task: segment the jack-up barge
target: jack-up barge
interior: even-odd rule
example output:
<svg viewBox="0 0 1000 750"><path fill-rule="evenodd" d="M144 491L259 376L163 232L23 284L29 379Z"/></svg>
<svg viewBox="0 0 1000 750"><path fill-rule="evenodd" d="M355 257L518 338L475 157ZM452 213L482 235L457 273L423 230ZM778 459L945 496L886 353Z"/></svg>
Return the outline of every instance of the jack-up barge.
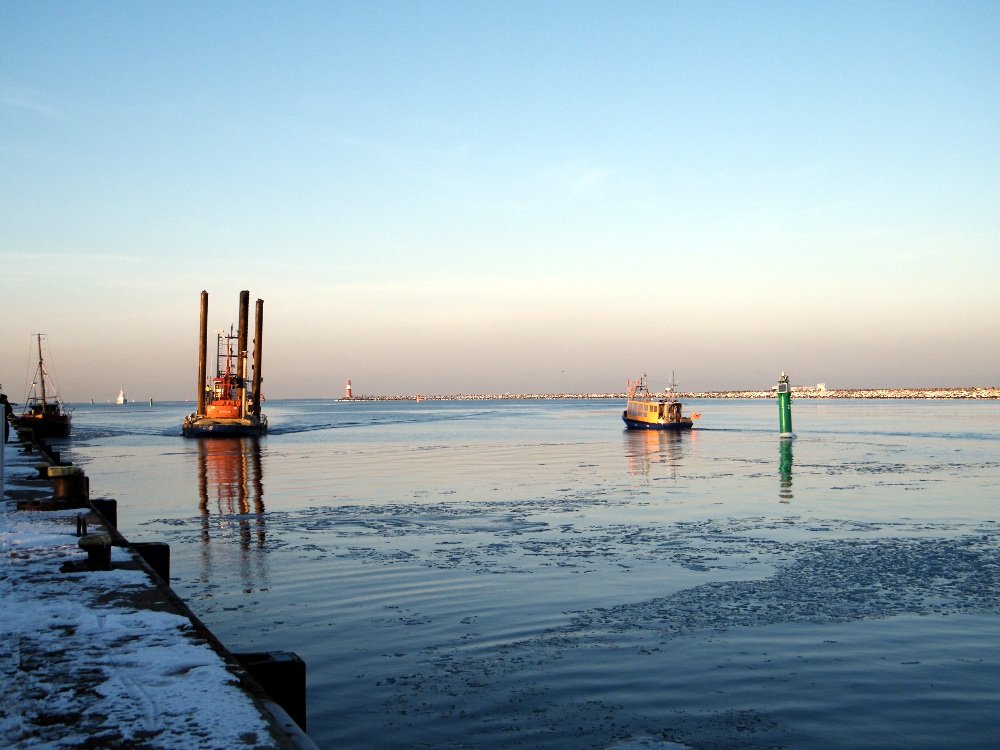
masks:
<svg viewBox="0 0 1000 750"><path fill-rule="evenodd" d="M263 300L256 300L255 333L253 343L253 375L249 375L248 348L248 324L249 290L240 292L239 326L236 333L217 331L216 375L209 381L207 377L207 327L208 291L201 292L201 304L197 411L183 419L182 434L186 437L237 436L260 437L267 433L267 417L261 413L261 383ZM251 390L247 388L248 381L252 383Z"/></svg>

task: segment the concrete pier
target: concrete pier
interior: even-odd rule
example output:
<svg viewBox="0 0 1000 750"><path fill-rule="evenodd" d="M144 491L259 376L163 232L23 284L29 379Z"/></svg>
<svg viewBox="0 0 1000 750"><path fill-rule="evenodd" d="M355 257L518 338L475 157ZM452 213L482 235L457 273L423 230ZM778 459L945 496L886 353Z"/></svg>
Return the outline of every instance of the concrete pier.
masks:
<svg viewBox="0 0 1000 750"><path fill-rule="evenodd" d="M0 619L0 677L5 691L0 706L0 746L26 749L59 746L123 748L127 747L260 748L315 750L315 745L284 710L185 605L146 561L86 499L82 508L53 506L53 482L37 470L38 451L26 452L14 443L6 445L3 496L0 506L0 596L5 613ZM159 568L169 576L169 563L163 568L163 549L154 545ZM19 501L24 508L58 507L54 510L17 510ZM80 505L76 492L66 505Z"/></svg>

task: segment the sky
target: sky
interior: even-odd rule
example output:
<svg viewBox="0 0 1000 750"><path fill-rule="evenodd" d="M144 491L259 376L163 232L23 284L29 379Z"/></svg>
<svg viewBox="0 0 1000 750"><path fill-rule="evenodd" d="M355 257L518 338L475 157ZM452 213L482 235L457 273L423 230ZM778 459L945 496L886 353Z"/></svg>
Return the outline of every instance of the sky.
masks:
<svg viewBox="0 0 1000 750"><path fill-rule="evenodd" d="M419 2L11 2L0 3L0 275L3 279L0 383L15 402L24 398L33 370L33 333L46 333L50 363L64 401L112 400L122 387L133 400L195 398L200 291L209 291L209 330L226 329L237 320L239 290L264 300L263 391L269 398L340 397L349 377L356 395L618 392L645 371L656 388L675 375L682 391L768 388L786 371L794 384L857 387L996 386L1000 381L1000 4L993 2Z"/></svg>

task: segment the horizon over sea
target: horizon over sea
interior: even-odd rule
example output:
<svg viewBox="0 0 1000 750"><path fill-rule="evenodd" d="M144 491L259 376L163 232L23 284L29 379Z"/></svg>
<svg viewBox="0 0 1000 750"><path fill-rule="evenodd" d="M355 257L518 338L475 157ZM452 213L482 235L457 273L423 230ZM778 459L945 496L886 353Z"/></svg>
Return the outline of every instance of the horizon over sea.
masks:
<svg viewBox="0 0 1000 750"><path fill-rule="evenodd" d="M614 750L704 748L993 748L1000 709L1000 401L792 401L795 441L779 440L777 405L767 400L685 400L685 411L703 414L693 431L679 433L625 431L622 400L355 402L304 399L267 401L269 435L261 439L183 439L179 428L192 403L74 404L73 438L55 445L90 477L91 496L117 499L119 527L128 540L170 543L172 587L231 651L296 651L308 666L308 733L321 748L530 748Z"/></svg>

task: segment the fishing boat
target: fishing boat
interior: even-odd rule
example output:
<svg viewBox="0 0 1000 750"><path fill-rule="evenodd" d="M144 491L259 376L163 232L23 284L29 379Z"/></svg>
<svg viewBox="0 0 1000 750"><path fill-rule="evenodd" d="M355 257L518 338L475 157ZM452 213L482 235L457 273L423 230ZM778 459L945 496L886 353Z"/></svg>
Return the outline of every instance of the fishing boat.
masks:
<svg viewBox="0 0 1000 750"><path fill-rule="evenodd" d="M251 379L247 353L249 291L242 291L240 297L240 323L236 330L231 326L229 332L217 331L216 363L215 374L209 381L207 377L207 326L208 294L203 290L201 301L201 321L197 411L183 419L182 434L187 437L236 436L262 437L267 431L267 419L260 409L263 398L260 392L263 309L263 300L257 300L255 325L253 374Z"/></svg>
<svg viewBox="0 0 1000 750"><path fill-rule="evenodd" d="M116 403L120 405L126 404L128 401L123 388L120 388L120 391L117 397Z"/></svg>
<svg viewBox="0 0 1000 750"><path fill-rule="evenodd" d="M689 417L683 416L681 404L673 395L677 383L672 381L671 386L662 394L651 393L647 386L647 377L645 373L640 379L628 381L627 402L622 418L628 429L665 430L683 430L692 428L694 419L700 418L700 414L693 414Z"/></svg>
<svg viewBox="0 0 1000 750"><path fill-rule="evenodd" d="M70 433L72 416L64 407L53 382L44 364L42 348L42 339L45 334L37 333L38 364L29 395L25 402L23 412L16 420L18 429L31 429L34 438L47 438L68 437Z"/></svg>

